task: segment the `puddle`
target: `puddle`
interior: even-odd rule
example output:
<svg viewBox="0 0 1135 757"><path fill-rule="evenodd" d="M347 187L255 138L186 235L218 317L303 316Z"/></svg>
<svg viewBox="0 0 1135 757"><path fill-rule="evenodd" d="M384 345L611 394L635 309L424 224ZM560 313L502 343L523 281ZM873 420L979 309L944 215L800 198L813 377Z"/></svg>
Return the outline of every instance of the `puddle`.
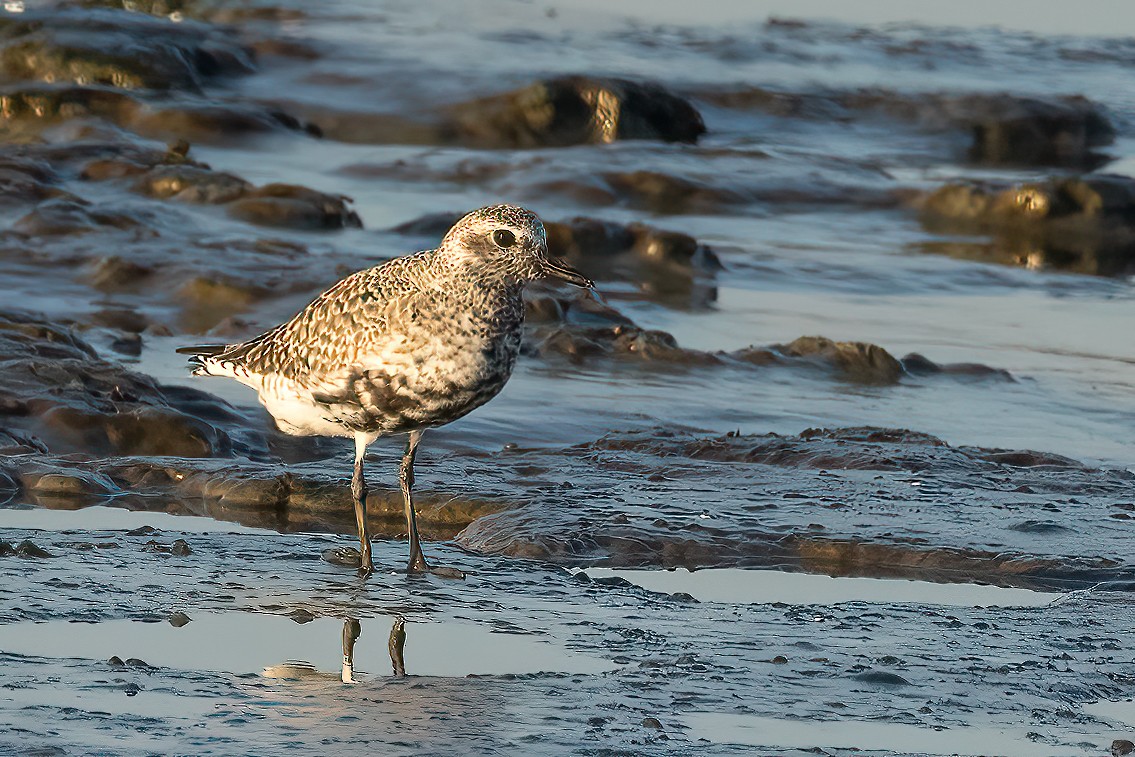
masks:
<svg viewBox="0 0 1135 757"><path fill-rule="evenodd" d="M837 577L770 570L720 569L656 571L591 568L584 570L592 579L618 577L650 591L670 594L686 593L703 602L751 604L780 603L798 605L830 605L851 602L891 604L902 603L972 607L1040 607L1056 600L1063 594L972 584L942 584L929 582L888 579Z"/></svg>
<svg viewBox="0 0 1135 757"><path fill-rule="evenodd" d="M190 533L247 533L270 534L275 532L218 520L203 516L175 515L160 512L136 511L104 506L91 506L74 510L56 510L40 508L0 509L0 528L54 531L127 531L146 526L162 531Z"/></svg>
<svg viewBox="0 0 1135 757"><path fill-rule="evenodd" d="M154 667L242 674L260 674L267 668L275 671L278 678L281 670L290 669L325 672L338 677L341 672L343 619L319 618L301 625L284 616L239 612L217 613L194 612L190 623L177 629L166 622L115 620L92 624L57 621L0 625L0 650L7 653L52 658L79 658L100 660L137 658ZM405 667L408 675L452 677L544 673L601 673L617 668L608 661L573 653L558 645L531 637L493 632L469 622L420 623L408 622L406 626ZM373 676L390 675L391 665L386 642L394 619L380 617L361 620L361 635L354 648L354 672Z"/></svg>
<svg viewBox="0 0 1135 757"><path fill-rule="evenodd" d="M1089 704L1083 706L1083 711L1087 714L1098 719L1135 731L1135 700L1126 700L1124 701L1101 701ZM1133 734L1129 732L1123 737L1131 739Z"/></svg>
<svg viewBox="0 0 1135 757"><path fill-rule="evenodd" d="M1084 754L1082 748L1055 746L1030 739L1030 729L989 726L961 727L937 729L894 723L847 720L827 721L785 719L737 714L696 713L686 718L693 739L750 746L819 750L827 748L937 755L1000 755L1004 757L1033 757L1039 753L1053 757ZM1102 742L1100 735L1062 733L1061 738Z"/></svg>

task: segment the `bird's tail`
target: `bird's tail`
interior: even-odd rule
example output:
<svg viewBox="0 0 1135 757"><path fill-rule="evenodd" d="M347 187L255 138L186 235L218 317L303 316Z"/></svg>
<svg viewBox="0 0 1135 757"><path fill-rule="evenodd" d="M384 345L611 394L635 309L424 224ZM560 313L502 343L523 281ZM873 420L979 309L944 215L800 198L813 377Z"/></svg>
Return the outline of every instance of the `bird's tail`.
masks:
<svg viewBox="0 0 1135 757"><path fill-rule="evenodd" d="M216 344L210 345L187 346L176 349L177 354L184 354L189 356L189 362L193 369L191 374L196 376L215 375L229 375L230 371L223 370L223 363L217 359L230 349L233 345Z"/></svg>

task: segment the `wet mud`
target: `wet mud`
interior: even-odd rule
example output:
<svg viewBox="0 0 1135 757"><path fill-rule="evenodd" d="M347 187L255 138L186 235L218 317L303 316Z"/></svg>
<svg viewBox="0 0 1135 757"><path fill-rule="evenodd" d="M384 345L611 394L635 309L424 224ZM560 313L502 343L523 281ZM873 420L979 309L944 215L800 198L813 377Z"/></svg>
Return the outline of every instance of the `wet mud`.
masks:
<svg viewBox="0 0 1135 757"><path fill-rule="evenodd" d="M1123 754L1135 734L1130 539L1135 510L1135 359L1126 330L1132 303L1131 45L1121 39L759 18L731 27L488 2L489 13L439 7L203 1L130 2L6 3L0 26L0 753L31 754L271 753L654 754ZM190 377L175 348L204 341L238 341L279 323L344 274L435 243L465 210L500 200L527 203L545 219L550 251L598 282L595 293L532 287L519 368L503 395L464 420L426 435L418 465L418 520L430 557L467 573L463 583L407 574L398 439L372 445L368 508L377 572L364 582L352 566L351 446L348 440L286 437L246 389Z"/></svg>

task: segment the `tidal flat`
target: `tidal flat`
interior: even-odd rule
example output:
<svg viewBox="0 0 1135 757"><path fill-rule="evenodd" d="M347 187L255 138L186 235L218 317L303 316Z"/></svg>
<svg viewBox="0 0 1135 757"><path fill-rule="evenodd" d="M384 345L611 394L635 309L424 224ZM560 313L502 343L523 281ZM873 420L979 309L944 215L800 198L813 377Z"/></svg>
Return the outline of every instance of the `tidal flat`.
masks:
<svg viewBox="0 0 1135 757"><path fill-rule="evenodd" d="M615 12L596 3L301 3L290 0L70 0L6 3L0 13L0 754L442 754L633 755L738 754L1121 755L1135 739L1135 563L1130 559L1135 508L1135 101L1130 85L1135 28L988 26L887 22L878 2L863 15L802 4L799 19L716 1L698 13L637 3ZM461 421L428 433L417 463L419 523L429 554L468 573L465 581L407 576L396 438L372 445L369 508L377 571L366 581L334 557L354 540L349 441L284 436L245 387L189 376L178 346L243 340L276 325L345 274L435 244L462 212L499 201L526 205L545 219L550 249L597 282L597 295L544 285L528 291L524 346L516 373L500 397Z"/></svg>

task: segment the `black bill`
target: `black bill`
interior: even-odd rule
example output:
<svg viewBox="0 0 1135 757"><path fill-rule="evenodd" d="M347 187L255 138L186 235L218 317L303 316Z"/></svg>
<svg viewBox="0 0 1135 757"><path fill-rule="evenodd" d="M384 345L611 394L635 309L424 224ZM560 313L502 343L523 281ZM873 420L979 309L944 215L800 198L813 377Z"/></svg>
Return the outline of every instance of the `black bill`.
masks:
<svg viewBox="0 0 1135 757"><path fill-rule="evenodd" d="M545 277L556 278L562 280L582 288L593 288L593 282L571 267L562 261L557 259L549 259L544 262L544 268L543 273Z"/></svg>

